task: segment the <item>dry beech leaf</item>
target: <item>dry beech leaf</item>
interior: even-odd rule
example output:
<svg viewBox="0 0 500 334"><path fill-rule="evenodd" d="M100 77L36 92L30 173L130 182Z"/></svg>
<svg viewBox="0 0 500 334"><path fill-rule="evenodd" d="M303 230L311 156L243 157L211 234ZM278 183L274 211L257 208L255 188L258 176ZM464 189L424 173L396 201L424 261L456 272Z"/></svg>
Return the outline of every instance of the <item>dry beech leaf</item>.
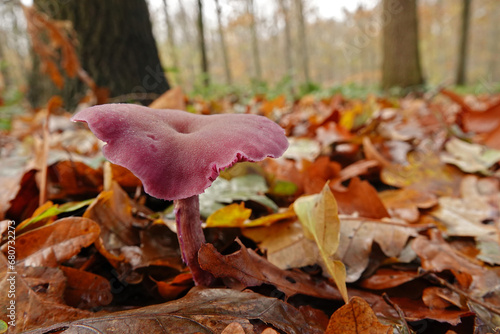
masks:
<svg viewBox="0 0 500 334"><path fill-rule="evenodd" d="M343 263L333 258L334 255L339 245L340 235L340 221L338 216L337 203L329 187L327 182L322 189L321 194L301 197L296 200L293 207L303 227L305 236L310 239L314 240L319 250L323 262L329 273L335 282L345 301L347 304L348 299L346 283L346 271Z"/></svg>
<svg viewBox="0 0 500 334"><path fill-rule="evenodd" d="M445 163L439 158L439 152L424 152L416 151L408 154L408 165L393 164L388 167L383 168L381 174L381 180L385 183L389 185L402 188L402 187L413 188L423 192L430 192L442 196L449 196L458 193L459 185L461 180L465 174L455 167Z"/></svg>
<svg viewBox="0 0 500 334"><path fill-rule="evenodd" d="M264 251L269 262L284 270L294 268L298 268L316 264L321 261L321 257L314 241L305 237L302 226L298 221L274 224L268 227L249 228L241 230L244 236L251 239L257 243L260 249Z"/></svg>
<svg viewBox="0 0 500 334"><path fill-rule="evenodd" d="M438 232L431 232L431 240L423 236L418 237L412 242L412 247L421 260L423 269L435 272L441 272L448 269L452 272L462 289L474 291L474 294L482 296L489 292L500 288L500 278L498 273L494 270L482 266L478 263L473 262L465 256L454 249L446 242Z"/></svg>
<svg viewBox="0 0 500 334"><path fill-rule="evenodd" d="M419 220L420 214L419 209L427 209L437 204L438 200L436 196L431 193L409 188L401 188L403 189L391 190L386 190L379 193L379 196L393 218L394 217L413 223Z"/></svg>
<svg viewBox="0 0 500 334"><path fill-rule="evenodd" d="M124 246L138 245L140 242L138 233L133 225L144 225L144 221L140 219L136 218L132 215L132 209L134 204L120 186L116 182L112 182L112 190L101 192L94 202L89 206L83 216L91 219L98 223L101 228L101 237L103 244L108 251L118 249Z"/></svg>
<svg viewBox="0 0 500 334"><path fill-rule="evenodd" d="M415 271L411 271L397 270L385 268L381 268L369 277L361 281L359 285L365 289L376 290L384 290L392 288L403 284L418 278L421 276Z"/></svg>
<svg viewBox="0 0 500 334"><path fill-rule="evenodd" d="M378 244L384 254L388 257L398 257L406 246L410 237L418 235L415 229L396 222L390 221L374 220L341 216L341 227L339 247L335 255L338 258L345 264L347 271L347 282L353 282L360 278L363 271L367 268L370 258L371 251L374 241Z"/></svg>
<svg viewBox="0 0 500 334"><path fill-rule="evenodd" d="M349 302L349 303L343 306L334 313L331 318L325 334L388 334L393 332L391 326L384 325L379 322L374 312L366 301L359 297L353 297Z"/></svg>
<svg viewBox="0 0 500 334"><path fill-rule="evenodd" d="M340 214L356 214L361 217L378 219L379 218L389 217L389 215L375 188L366 181L361 181L357 176L350 181L347 191L332 191L338 204Z"/></svg>
<svg viewBox="0 0 500 334"><path fill-rule="evenodd" d="M41 227L21 235L16 239L16 259L18 265L33 266L46 266L53 267L79 253L82 248L90 245L98 238L100 231L99 226L93 221L87 218L75 217L69 217L60 219L49 225Z"/></svg>
<svg viewBox="0 0 500 334"><path fill-rule="evenodd" d="M15 278L16 292L16 305L17 314L15 330L20 333L32 328L40 326L46 326L57 323L85 317L91 317L93 313L63 305L63 301L62 297L65 285L64 276L60 270L56 268L37 268L17 266ZM13 277L9 273L7 260L3 254L0 254L0 291L9 291L9 283L8 278ZM11 299L9 298L7 292L0 294L0 305L9 305ZM0 319L7 319L8 309L5 307L0 308Z"/></svg>
<svg viewBox="0 0 500 334"><path fill-rule="evenodd" d="M87 309L107 305L112 301L111 286L108 280L101 276L88 272L64 266L59 267L63 272L67 279L67 284L64 299L68 305L82 309Z"/></svg>
<svg viewBox="0 0 500 334"><path fill-rule="evenodd" d="M242 292L226 289L203 289L195 288L184 297L178 300L163 304L149 306L132 310L113 313L105 316L78 320L62 325L57 325L28 332L32 334L39 334L61 330L66 334L81 333L82 328L91 328L94 332L107 333L112 332L119 333L182 334L189 333L220 333L231 324L236 322L243 328L246 333L254 333L254 326L249 320L259 320L285 333L294 334L308 333L313 334L322 334L323 330L308 324L300 312L292 306L277 299L267 297L251 292Z"/></svg>
<svg viewBox="0 0 500 334"><path fill-rule="evenodd" d="M191 273L181 273L172 279L168 281L158 281L156 282L159 294L166 300L172 300L178 297L182 293L191 288L193 284L192 275Z"/></svg>
<svg viewBox="0 0 500 334"><path fill-rule="evenodd" d="M441 197L438 200L440 205L429 214L439 219L446 228L446 235L455 236L484 237L488 235L494 239L498 232L495 226L483 224L484 221L498 219L498 208L496 208L490 203L490 199L486 196L481 195L479 191L478 178L473 175L468 175L462 179L460 188L461 198L449 197Z"/></svg>
<svg viewBox="0 0 500 334"><path fill-rule="evenodd" d="M272 264L262 257L258 255L252 250L246 248L240 243L241 249L233 254L227 255L221 255L212 244L204 244L199 252L199 258L200 266L205 270L211 272L214 276L224 278L227 285L233 287L241 289L245 287L258 286L265 284L273 285L287 296L292 296L296 294L302 294L322 298L338 300L341 296L337 289L323 281L318 280L305 273L297 271L288 271L282 270Z"/></svg>

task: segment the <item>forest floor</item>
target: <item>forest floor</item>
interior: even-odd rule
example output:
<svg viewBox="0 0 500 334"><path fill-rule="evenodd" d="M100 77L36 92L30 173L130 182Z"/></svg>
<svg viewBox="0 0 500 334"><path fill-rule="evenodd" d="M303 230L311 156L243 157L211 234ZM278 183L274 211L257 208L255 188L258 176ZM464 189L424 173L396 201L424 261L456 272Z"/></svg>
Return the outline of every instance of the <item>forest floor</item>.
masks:
<svg viewBox="0 0 500 334"><path fill-rule="evenodd" d="M500 96L461 96L445 89L420 97L347 99L339 94L320 99L311 94L290 102L282 95L270 100L258 95L244 103L227 98L209 101L184 96L180 90L172 90L155 102L157 107L180 109L203 114L226 113L248 113L266 116L284 127L290 146L282 158L240 163L222 172L212 187L199 197L207 244L199 252L200 265L219 279L213 288L194 287L191 275L181 260L171 202L161 201L144 194L140 181L125 168L107 163L101 153L102 143L81 123L74 123L55 97L44 110L26 112L12 120L10 129L1 132L0 167L0 305L0 332L79 333L85 329L105 333L493 333L500 329ZM345 304L341 290L345 281L349 303Z"/></svg>

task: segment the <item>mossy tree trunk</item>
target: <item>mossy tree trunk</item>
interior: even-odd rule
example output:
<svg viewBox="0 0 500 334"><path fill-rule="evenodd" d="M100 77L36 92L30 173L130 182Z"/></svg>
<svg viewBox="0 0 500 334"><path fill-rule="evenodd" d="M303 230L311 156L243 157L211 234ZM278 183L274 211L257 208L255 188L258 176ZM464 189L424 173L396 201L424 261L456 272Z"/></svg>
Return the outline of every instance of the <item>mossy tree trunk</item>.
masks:
<svg viewBox="0 0 500 334"><path fill-rule="evenodd" d="M421 69L418 44L417 0L383 0L383 14L382 21L384 25L383 34L382 89L388 89L392 87L411 88L418 87L424 83Z"/></svg>
<svg viewBox="0 0 500 334"><path fill-rule="evenodd" d="M67 0L63 2L56 0L34 0L34 5L37 10L46 14L52 19L70 21L76 33L78 44L76 48L82 67L99 86L109 89L109 97L115 97L125 95L131 95L144 104L151 102L151 93L160 94L167 90L169 86L161 65L152 29L146 0ZM65 78L64 86L60 91L40 69L40 59L34 54L34 64L30 80L30 100L35 107L44 106L52 94L58 94L63 96L67 108L72 109L77 105L81 98L85 96L88 87L77 78Z"/></svg>

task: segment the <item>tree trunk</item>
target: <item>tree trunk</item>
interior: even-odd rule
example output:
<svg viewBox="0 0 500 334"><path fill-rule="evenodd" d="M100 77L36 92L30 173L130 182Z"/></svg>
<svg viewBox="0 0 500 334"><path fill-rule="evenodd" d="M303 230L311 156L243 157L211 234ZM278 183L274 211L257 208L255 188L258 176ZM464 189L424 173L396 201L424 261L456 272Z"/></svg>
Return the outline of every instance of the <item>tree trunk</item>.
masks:
<svg viewBox="0 0 500 334"><path fill-rule="evenodd" d="M500 34L500 26L497 21L500 16L500 7L497 3L493 4L494 7L490 16L490 45L490 56L489 65L486 76L490 78L491 82L496 82L500 81L500 67L498 63L498 56L500 52L498 37Z"/></svg>
<svg viewBox="0 0 500 334"><path fill-rule="evenodd" d="M306 33L305 23L303 9L303 0L296 0L297 11L298 21L299 25L298 26L299 31L298 32L300 47L299 51L301 60L304 79L306 83L310 82L309 66L308 51Z"/></svg>
<svg viewBox="0 0 500 334"><path fill-rule="evenodd" d="M410 88L416 88L424 83L421 69L418 45L417 0L398 1L390 0L383 0L383 13L384 17L382 19L385 24L383 31L383 50L382 73L382 89L388 89L392 87Z"/></svg>
<svg viewBox="0 0 500 334"><path fill-rule="evenodd" d="M466 85L466 72L468 44L469 27L470 17L471 0L463 0L461 28L460 42L459 49L458 53L459 57L457 65L456 80L456 85Z"/></svg>
<svg viewBox="0 0 500 334"><path fill-rule="evenodd" d="M174 68L176 81L177 84L182 85L182 81L181 79L182 75L180 72L180 68L178 59L174 33L174 26L170 17L168 7L167 0L163 0L165 20L167 28L167 38L170 54L172 60L172 64Z"/></svg>
<svg viewBox="0 0 500 334"><path fill-rule="evenodd" d="M226 45L224 32L223 28L221 14L222 16L222 11L220 5L219 0L215 0L217 14L218 26L218 30L221 47L223 58L225 74L226 78L226 82L228 85L232 84L232 77L229 63L229 59L227 51L227 47Z"/></svg>
<svg viewBox="0 0 500 334"><path fill-rule="evenodd" d="M282 14L284 23L284 35L285 39L284 48L284 53L286 72L292 81L293 83L293 71L292 52L292 48L291 35L289 17L289 9L288 0L279 0L280 10Z"/></svg>
<svg viewBox="0 0 500 334"><path fill-rule="evenodd" d="M181 43L189 47L182 49L181 58L182 64L186 64L185 66L189 72L187 76L184 77L185 84L192 87L194 83L194 79L197 77L198 61L195 57L191 56L196 53L197 49L197 25L190 21L185 9L183 0L178 0L179 14L179 20L181 25L180 30L182 31L184 43ZM195 31L192 30L193 26Z"/></svg>
<svg viewBox="0 0 500 334"><path fill-rule="evenodd" d="M256 18L254 4L254 0L248 0L247 5L247 11L251 17L250 29L251 35L251 43L254 65L254 74L256 80L261 81L262 79L262 74L260 56L259 48L258 43L256 23Z"/></svg>
<svg viewBox="0 0 500 334"><path fill-rule="evenodd" d="M112 97L135 93L144 104L151 102L151 98L146 98L147 93L161 94L169 88L168 84L161 66L155 41L152 32L148 8L145 0L104 0L65 0L64 4L56 0L35 0L34 5L38 10L57 20L66 20L71 22L76 33L78 42L77 49L82 68L88 72L98 86L107 88ZM79 79L66 77L63 89L59 91L47 77L40 72L40 63L39 59L35 54L33 71L30 76L31 89L28 97L34 107L39 107L45 105L49 98L56 93L63 96L67 107L71 109L75 107L88 89Z"/></svg>
<svg viewBox="0 0 500 334"><path fill-rule="evenodd" d="M209 67L208 63L206 46L205 39L204 23L203 16L203 5L202 0L198 0L198 14L197 25L198 29L199 47L201 54L201 66L203 78L203 82L206 87L210 84L209 71Z"/></svg>

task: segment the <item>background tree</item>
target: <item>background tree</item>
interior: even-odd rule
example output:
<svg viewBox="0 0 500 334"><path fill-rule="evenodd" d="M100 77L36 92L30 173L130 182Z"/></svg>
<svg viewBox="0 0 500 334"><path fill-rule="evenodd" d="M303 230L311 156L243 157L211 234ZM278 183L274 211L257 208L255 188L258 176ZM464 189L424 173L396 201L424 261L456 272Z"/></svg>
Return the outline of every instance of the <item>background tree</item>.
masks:
<svg viewBox="0 0 500 334"><path fill-rule="evenodd" d="M76 33L78 43L77 50L82 67L94 80L98 86L107 88L111 97L129 94L133 94L144 103L148 103L152 100L146 93L160 94L167 90L169 86L160 63L149 17L149 12L145 0L130 0L126 1L116 0L88 0L84 1L74 0L69 0L62 2L55 0L35 0L34 5L37 10L46 14L53 19L70 21ZM38 57L34 54L33 67L29 81L31 86L29 97L30 102L36 107L44 105L52 94L62 94L67 107L71 108L75 106L85 94L87 87L77 78L66 78L63 89L59 91L40 70L40 63Z"/></svg>
<svg viewBox="0 0 500 334"><path fill-rule="evenodd" d="M204 86L208 86L210 82L209 73L209 65L207 55L207 49L205 39L205 32L203 14L203 4L202 0L197 0L198 10L197 23L198 33L198 37L199 47L201 55L201 66Z"/></svg>
<svg viewBox="0 0 500 334"><path fill-rule="evenodd" d="M301 62L304 80L307 83L311 81L309 71L309 65L308 50L306 32L306 28L304 16L304 11L303 6L304 8L303 0L296 0L297 14L298 28L299 44L300 42L299 49Z"/></svg>
<svg viewBox="0 0 500 334"><path fill-rule="evenodd" d="M222 21L222 10L220 5L219 0L215 0L216 10L217 13L218 31L220 41L220 45L223 57L224 65L224 70L226 78L226 83L228 84L232 84L232 76L229 62L229 58L226 44L224 31Z"/></svg>
<svg viewBox="0 0 500 334"><path fill-rule="evenodd" d="M255 9L254 0L247 0L247 12L250 18L250 26L251 38L252 52L254 64L254 74L256 80L261 81L262 79L262 70L260 56L257 28L256 25L256 13Z"/></svg>
<svg viewBox="0 0 500 334"><path fill-rule="evenodd" d="M392 87L396 87L408 88L420 85L424 82L421 69L419 53L418 27L417 18L417 1L413 0L401 1L383 0L383 20L385 24L383 31L383 49L382 72L382 88L387 89Z"/></svg>
<svg viewBox="0 0 500 334"><path fill-rule="evenodd" d="M459 57L457 65L456 78L456 85L466 85L466 68L468 56L467 57L468 50L468 46L469 26L470 18L471 4L472 0L463 0L462 15L461 21L460 38L459 50L458 55Z"/></svg>
<svg viewBox="0 0 500 334"><path fill-rule="evenodd" d="M168 47L170 52L170 56L172 60L172 65L174 69L176 81L177 84L182 85L182 81L180 73L180 69L179 62L177 54L177 49L175 40L174 29L174 25L170 16L167 0L163 0L163 5L166 25L167 27L167 37Z"/></svg>

